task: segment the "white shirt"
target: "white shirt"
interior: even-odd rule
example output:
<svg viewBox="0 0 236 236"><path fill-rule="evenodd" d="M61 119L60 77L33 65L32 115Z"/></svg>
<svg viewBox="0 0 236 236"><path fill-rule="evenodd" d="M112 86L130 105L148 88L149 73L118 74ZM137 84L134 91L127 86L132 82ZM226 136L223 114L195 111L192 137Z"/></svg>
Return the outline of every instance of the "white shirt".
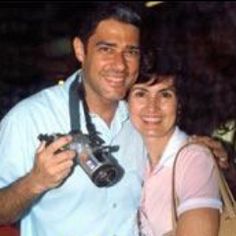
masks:
<svg viewBox="0 0 236 236"><path fill-rule="evenodd" d="M139 206L143 179L143 174L146 158L146 152L140 135L136 132L128 118L128 112L125 102L120 102L116 114L109 128L102 119L95 114L91 115L93 122L107 145L119 145L119 151L113 154L125 171L123 178L115 186L99 188L95 186L79 165L76 166L72 174L61 186L48 191L32 205L21 220L21 236L134 236L136 231L136 218L137 210ZM34 162L35 151L39 144L39 140L37 138L40 133L45 134L61 133L65 134L70 131L70 126L68 102L68 93L71 82L75 79L76 74L74 74L62 85L58 85L44 90L21 102L9 112L0 124L0 188L7 186L31 170ZM83 132L85 130L84 117L82 112L81 116Z"/></svg>

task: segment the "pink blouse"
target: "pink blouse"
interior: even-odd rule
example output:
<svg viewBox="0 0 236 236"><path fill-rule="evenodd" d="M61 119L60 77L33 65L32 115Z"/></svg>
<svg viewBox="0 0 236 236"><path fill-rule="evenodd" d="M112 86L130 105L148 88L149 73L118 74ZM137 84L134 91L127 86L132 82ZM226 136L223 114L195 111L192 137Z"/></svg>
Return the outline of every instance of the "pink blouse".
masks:
<svg viewBox="0 0 236 236"><path fill-rule="evenodd" d="M140 212L140 216L142 227L147 236L160 236L172 229L171 196L172 168L176 153L187 137L183 132L177 128L170 140L160 161L154 170L150 171L149 165L147 166ZM196 144L194 144L182 150L178 159L176 167L176 189L179 200L179 205L177 211L179 215L184 212L196 208L201 208L208 207L220 209L221 207L221 203L214 164L211 156L211 152L206 148Z"/></svg>

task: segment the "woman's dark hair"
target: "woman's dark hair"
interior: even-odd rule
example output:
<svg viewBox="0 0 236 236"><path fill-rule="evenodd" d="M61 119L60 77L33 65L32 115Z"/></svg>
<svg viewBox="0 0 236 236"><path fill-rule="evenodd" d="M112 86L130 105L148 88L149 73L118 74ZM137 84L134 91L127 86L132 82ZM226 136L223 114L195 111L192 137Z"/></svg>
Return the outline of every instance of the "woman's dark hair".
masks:
<svg viewBox="0 0 236 236"><path fill-rule="evenodd" d="M136 82L139 83L144 83L148 82L153 75L157 77L160 76L166 76L170 75L175 77L180 75L183 71L181 59L175 52L175 51L170 49L156 48L153 47L149 48L143 48L142 52L140 70L140 74Z"/></svg>
<svg viewBox="0 0 236 236"><path fill-rule="evenodd" d="M136 8L135 9L134 4L114 2L110 1L112 2L100 2L91 6L88 12L86 12L86 15L81 24L79 27L79 32L77 32L77 34L85 45L86 45L88 40L90 37L95 31L99 23L104 20L109 19L114 19L121 22L133 25L140 29L141 27L142 22L138 7Z"/></svg>
<svg viewBox="0 0 236 236"><path fill-rule="evenodd" d="M188 99L185 92L186 90L186 82L187 78L185 72L182 59L175 51L174 49L169 48L163 49L165 48L158 48L150 47L148 48L143 48L142 53L140 69L140 73L136 82L137 83L147 83L151 86L156 83L160 82L164 80L169 76L173 77L174 86L176 90L176 93L178 101L178 114L177 120L180 126L184 113L185 115L186 105Z"/></svg>
<svg viewBox="0 0 236 236"><path fill-rule="evenodd" d="M235 45L236 30L234 22L235 18L232 18L232 4L227 1L223 4L204 2L178 3L176 8L169 4L161 4L162 8L158 8L156 14L156 27L152 27L147 39L143 43L147 42L151 45L157 45L165 48L170 46L178 50L179 55L185 59L184 67L187 74L183 77L186 77L186 94L187 102L184 110L189 113L183 114L180 126L186 131L192 134L193 133L204 135L212 135L215 129L221 128L227 132L228 128L223 126L231 120L236 124L236 43ZM236 134L236 125L230 128L234 129Z"/></svg>
<svg viewBox="0 0 236 236"><path fill-rule="evenodd" d="M211 135L215 129L221 126L229 120L234 117L232 109L236 106L232 105L226 112L224 105L220 100L219 96L225 86L223 86L222 81L216 77L212 78L213 75L207 71L199 70L195 71L189 64L188 62L184 61L184 57L176 53L174 49L170 47L165 49L161 48L150 48L144 49L142 55L140 69L140 73L136 83L146 83L151 82L150 85L154 84L166 78L165 76L173 76L175 88L181 115L177 117L178 121L178 126L186 132L190 134L207 135ZM231 96L232 87L224 97L233 97ZM224 92L227 92L226 88Z"/></svg>

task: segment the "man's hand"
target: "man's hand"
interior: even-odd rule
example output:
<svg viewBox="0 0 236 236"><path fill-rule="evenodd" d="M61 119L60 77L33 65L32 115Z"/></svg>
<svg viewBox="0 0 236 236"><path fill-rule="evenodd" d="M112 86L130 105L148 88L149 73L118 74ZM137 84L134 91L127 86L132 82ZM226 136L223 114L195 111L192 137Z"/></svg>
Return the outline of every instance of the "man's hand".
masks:
<svg viewBox="0 0 236 236"><path fill-rule="evenodd" d="M196 135L192 136L189 139L190 142L202 144L207 146L212 152L218 164L222 169L226 169L229 168L229 158L227 152L224 147L222 143L218 140L215 139L211 137L205 136L194 136Z"/></svg>
<svg viewBox="0 0 236 236"><path fill-rule="evenodd" d="M59 138L47 146L46 145L45 141L43 141L37 150L35 160L34 166L30 174L32 179L34 182L35 190L37 193L41 193L49 189L59 186L70 173L72 169L73 164L73 160L75 156L75 151L70 150L58 151L66 145L72 140L72 136L64 136Z"/></svg>

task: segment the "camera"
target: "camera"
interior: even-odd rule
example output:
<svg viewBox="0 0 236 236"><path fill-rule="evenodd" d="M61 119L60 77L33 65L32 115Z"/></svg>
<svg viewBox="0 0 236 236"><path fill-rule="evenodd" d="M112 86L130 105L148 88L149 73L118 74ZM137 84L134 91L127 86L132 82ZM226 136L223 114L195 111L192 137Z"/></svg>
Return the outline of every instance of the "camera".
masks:
<svg viewBox="0 0 236 236"><path fill-rule="evenodd" d="M101 146L93 145L89 136L84 134L80 132L75 133L71 134L73 138L71 142L58 151L62 151L68 149L75 150L77 155L76 160L76 164L78 163L85 172L96 186L101 187L108 187L113 185L117 183L122 177L124 172L122 167L118 164L117 160L113 157L112 152L118 150L116 146L107 146L99 145ZM57 139L66 135L62 134L55 134L49 135L45 134L40 134L38 138L41 141L46 141L46 145L48 145Z"/></svg>

